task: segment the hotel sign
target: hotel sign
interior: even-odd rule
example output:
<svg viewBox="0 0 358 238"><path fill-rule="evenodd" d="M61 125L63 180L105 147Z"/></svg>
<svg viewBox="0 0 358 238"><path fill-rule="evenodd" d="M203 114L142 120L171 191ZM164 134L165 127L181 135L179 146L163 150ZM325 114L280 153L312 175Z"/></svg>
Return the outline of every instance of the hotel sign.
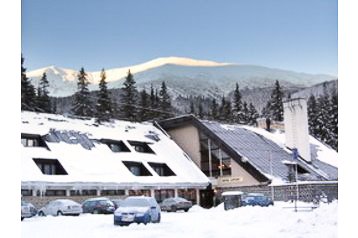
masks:
<svg viewBox="0 0 358 238"><path fill-rule="evenodd" d="M242 183L244 179L243 177L219 177L218 180L218 185L230 185L235 184Z"/></svg>

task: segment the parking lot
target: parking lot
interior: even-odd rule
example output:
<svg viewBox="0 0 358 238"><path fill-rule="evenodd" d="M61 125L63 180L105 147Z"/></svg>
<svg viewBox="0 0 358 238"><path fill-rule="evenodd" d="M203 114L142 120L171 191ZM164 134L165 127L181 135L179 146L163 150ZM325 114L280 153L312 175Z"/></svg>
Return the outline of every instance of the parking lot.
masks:
<svg viewBox="0 0 358 238"><path fill-rule="evenodd" d="M265 207L242 207L231 210L225 211L222 204L215 208L209 209L204 209L198 206L194 206L188 213L182 211L174 213L162 212L162 218L160 224L132 224L127 227L113 226L113 214L106 215L82 214L76 217L70 216L54 216L40 217L38 216L26 219L21 223L22 233L22 237L45 238L69 238L74 237L78 238L111 237L149 238L160 237L202 237L208 238L212 237L271 238L292 238L296 237L313 238L332 238L337 237L337 213L338 201L330 204L323 204L318 208L310 212L294 212L292 208L293 203L275 203L275 206Z"/></svg>

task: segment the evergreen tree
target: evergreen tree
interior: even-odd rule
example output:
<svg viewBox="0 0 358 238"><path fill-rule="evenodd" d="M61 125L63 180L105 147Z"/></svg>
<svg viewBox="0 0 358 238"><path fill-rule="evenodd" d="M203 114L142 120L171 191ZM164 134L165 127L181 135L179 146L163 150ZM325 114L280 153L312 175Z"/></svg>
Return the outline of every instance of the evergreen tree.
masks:
<svg viewBox="0 0 358 238"><path fill-rule="evenodd" d="M46 73L44 72L41 79L40 80L38 89L37 102L37 106L39 109L39 111L44 112L50 113L52 111L51 108L51 103L49 95L48 86L49 88L49 82L48 82Z"/></svg>
<svg viewBox="0 0 358 238"><path fill-rule="evenodd" d="M205 118L204 117L204 113L201 99L199 102L198 109L198 117L201 119Z"/></svg>
<svg viewBox="0 0 358 238"><path fill-rule="evenodd" d="M91 100L89 98L90 94L88 88L89 82L87 78L87 74L82 66L77 77L78 77L77 87L77 91L74 96L74 98L72 102L72 108L71 110L74 115L91 117L94 113L93 114L92 104Z"/></svg>
<svg viewBox="0 0 358 238"><path fill-rule="evenodd" d="M317 103L318 105L317 124L318 135L317 136L321 141L326 143L328 144L330 137L330 124L329 126L330 118L329 113L331 109L331 103L327 89L327 87L325 83L323 85L323 95L319 97Z"/></svg>
<svg viewBox="0 0 358 238"><path fill-rule="evenodd" d="M137 114L135 106L137 102L137 93L135 84L137 83L135 81L129 69L127 76L123 85L122 89L124 93L121 99L122 107L121 106L125 118L130 121L135 121L137 116Z"/></svg>
<svg viewBox="0 0 358 238"><path fill-rule="evenodd" d="M150 103L150 109L152 110L148 111L148 118L152 119L157 118L158 112L156 110L158 109L158 105L155 91L154 90L152 83L151 86L150 95L149 99Z"/></svg>
<svg viewBox="0 0 358 238"><path fill-rule="evenodd" d="M26 73L26 68L23 67L24 59L22 55L21 56L21 110L25 110L34 111L36 110L36 97L35 88L31 83L29 79L27 78Z"/></svg>
<svg viewBox="0 0 358 238"><path fill-rule="evenodd" d="M190 112L188 113L195 115L195 110L194 103L191 99L190 102Z"/></svg>
<svg viewBox="0 0 358 238"><path fill-rule="evenodd" d="M150 97L144 89L140 92L140 112L138 116L139 121L145 121L150 119L151 117L151 111L147 109L150 108L151 103L150 101Z"/></svg>
<svg viewBox="0 0 358 238"><path fill-rule="evenodd" d="M170 112L172 112L171 99L167 91L167 88L165 82L162 82L161 88L159 93L160 97L160 110L164 112L160 114L162 119L167 118L171 116Z"/></svg>
<svg viewBox="0 0 358 238"><path fill-rule="evenodd" d="M248 118L248 124L253 126L257 124L257 120L259 116L259 115L256 109L252 103L249 104L248 115L249 115Z"/></svg>
<svg viewBox="0 0 358 238"><path fill-rule="evenodd" d="M100 75L101 79L99 85L99 89L96 108L96 121L100 123L103 122L107 122L112 118L114 117L114 110L110 92L108 91L106 79L106 74L104 69L103 68Z"/></svg>
<svg viewBox="0 0 358 238"><path fill-rule="evenodd" d="M282 101L283 97L283 93L278 80L276 80L274 89L273 89L269 103L269 107L268 110L270 115L273 120L278 121L283 121L283 103Z"/></svg>
<svg viewBox="0 0 358 238"><path fill-rule="evenodd" d="M217 102L216 103L216 99L212 99L212 101L210 111L211 111L210 114L210 118L213 120L218 120L219 116L218 115L218 108L219 106Z"/></svg>
<svg viewBox="0 0 358 238"><path fill-rule="evenodd" d="M331 147L337 151L338 151L338 94L336 89L334 87L331 94L331 107L329 112L330 120L330 134L331 134L329 142L328 142Z"/></svg>
<svg viewBox="0 0 358 238"><path fill-rule="evenodd" d="M234 92L233 103L233 110L232 108L233 114L233 121L236 123L243 123L244 119L244 114L242 110L242 97L239 90L239 86L237 82L236 85L236 87Z"/></svg>
<svg viewBox="0 0 358 238"><path fill-rule="evenodd" d="M243 109L242 107L243 115L242 122L240 123L244 124L248 124L250 119L250 114L249 109L247 103L248 102L243 102Z"/></svg>
<svg viewBox="0 0 358 238"><path fill-rule="evenodd" d="M309 129L309 133L313 136L318 138L319 134L318 119L318 107L316 99L314 95L312 93L308 99L307 104L308 123Z"/></svg>
<svg viewBox="0 0 358 238"><path fill-rule="evenodd" d="M232 114L231 103L230 101L226 101L225 97L223 95L221 104L219 108L219 121L226 122L232 122Z"/></svg>

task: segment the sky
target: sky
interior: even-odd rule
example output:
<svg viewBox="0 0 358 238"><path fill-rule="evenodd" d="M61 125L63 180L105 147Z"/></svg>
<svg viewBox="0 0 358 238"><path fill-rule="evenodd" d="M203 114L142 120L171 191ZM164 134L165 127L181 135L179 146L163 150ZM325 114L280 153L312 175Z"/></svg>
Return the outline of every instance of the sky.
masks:
<svg viewBox="0 0 358 238"><path fill-rule="evenodd" d="M21 24L21 50L25 60L25 67L30 70L53 65L66 68L77 69L83 67L88 71L98 71L103 67L107 69L132 65L142 63L158 57L177 56L231 63L252 64L309 73L321 73L337 75L338 67L338 35L337 0L249 0L127 0L63 0L59 1L37 0L22 0Z"/></svg>
<svg viewBox="0 0 358 238"><path fill-rule="evenodd" d="M337 75L338 28L337 23L337 0L249 0L170 0L63 0L59 1L37 0L22 0L21 45L26 67L30 70L52 65L75 69L83 67L90 71L97 71L104 67L106 69L142 63L158 57L177 56L231 63L252 64L311 73L324 73Z"/></svg>

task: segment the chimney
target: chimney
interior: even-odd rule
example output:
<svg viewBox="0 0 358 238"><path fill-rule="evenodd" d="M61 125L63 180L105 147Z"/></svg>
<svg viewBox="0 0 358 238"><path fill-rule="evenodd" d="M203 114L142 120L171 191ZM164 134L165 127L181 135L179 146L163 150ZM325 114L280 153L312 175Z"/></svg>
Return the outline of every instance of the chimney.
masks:
<svg viewBox="0 0 358 238"><path fill-rule="evenodd" d="M284 114L284 119L285 135L286 139L285 143L287 147L292 149L297 148L299 154L302 158L308 162L311 162L310 146L309 141L308 125L307 106L306 100L302 98L296 98L294 99L289 99L283 102Z"/></svg>

